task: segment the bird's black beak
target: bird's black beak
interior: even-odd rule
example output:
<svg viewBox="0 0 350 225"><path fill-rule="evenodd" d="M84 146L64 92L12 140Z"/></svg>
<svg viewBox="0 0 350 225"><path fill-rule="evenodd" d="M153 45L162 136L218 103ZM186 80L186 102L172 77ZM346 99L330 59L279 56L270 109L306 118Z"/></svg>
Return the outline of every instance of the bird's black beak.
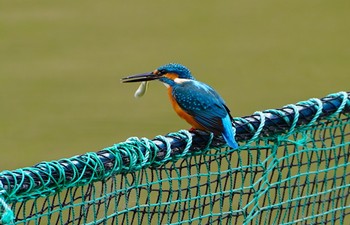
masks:
<svg viewBox="0 0 350 225"><path fill-rule="evenodd" d="M160 76L154 74L154 72L149 72L147 73L139 74L126 77L125 77L120 80L124 83L139 82L155 80L160 78Z"/></svg>

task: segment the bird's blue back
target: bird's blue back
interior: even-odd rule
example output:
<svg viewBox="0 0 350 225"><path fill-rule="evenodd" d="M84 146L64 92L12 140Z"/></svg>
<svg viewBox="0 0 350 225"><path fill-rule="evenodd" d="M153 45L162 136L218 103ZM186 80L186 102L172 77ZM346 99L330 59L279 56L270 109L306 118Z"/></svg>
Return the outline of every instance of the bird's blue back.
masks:
<svg viewBox="0 0 350 225"><path fill-rule="evenodd" d="M237 148L238 146L234 139L232 129L231 117L229 109L226 106L224 101L218 93L212 88L206 84L195 80L190 80L174 85L172 90L172 94L175 99L181 108L189 114L194 117L196 121L208 130L216 134L222 134L227 142L231 147Z"/></svg>

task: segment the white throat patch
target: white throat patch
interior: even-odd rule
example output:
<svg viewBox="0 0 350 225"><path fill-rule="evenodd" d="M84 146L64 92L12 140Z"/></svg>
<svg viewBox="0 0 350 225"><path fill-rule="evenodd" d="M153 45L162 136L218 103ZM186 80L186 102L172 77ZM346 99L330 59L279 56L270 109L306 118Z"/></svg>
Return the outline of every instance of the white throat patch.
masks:
<svg viewBox="0 0 350 225"><path fill-rule="evenodd" d="M175 78L174 81L175 83L180 84L185 82L192 81L189 79L179 78Z"/></svg>

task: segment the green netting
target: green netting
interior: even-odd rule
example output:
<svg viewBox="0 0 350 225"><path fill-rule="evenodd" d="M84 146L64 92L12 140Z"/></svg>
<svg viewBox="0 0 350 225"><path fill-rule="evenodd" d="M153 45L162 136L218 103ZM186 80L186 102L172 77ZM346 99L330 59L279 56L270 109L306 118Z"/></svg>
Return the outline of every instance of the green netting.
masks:
<svg viewBox="0 0 350 225"><path fill-rule="evenodd" d="M184 130L163 136L157 136L154 140L132 138L99 151L61 160L41 163L34 166L0 173L0 215L2 224L344 224L349 220L350 208L350 101L349 93L341 92L322 99L312 99L275 110L268 110L241 118L235 118L233 122L236 128L236 138L241 146L237 151L225 147L223 139L200 131L192 132Z"/></svg>

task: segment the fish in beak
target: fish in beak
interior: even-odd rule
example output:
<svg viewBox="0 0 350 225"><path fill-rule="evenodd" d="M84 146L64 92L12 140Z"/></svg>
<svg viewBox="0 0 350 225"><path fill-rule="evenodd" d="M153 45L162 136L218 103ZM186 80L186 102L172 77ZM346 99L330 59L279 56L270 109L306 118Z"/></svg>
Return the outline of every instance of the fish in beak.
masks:
<svg viewBox="0 0 350 225"><path fill-rule="evenodd" d="M147 73L139 74L126 77L125 77L120 80L124 83L141 82L140 86L139 87L134 94L135 99L136 98L139 98L143 96L146 92L148 88L148 81L150 81L155 80L160 78L159 76L154 74L154 72L149 72Z"/></svg>

